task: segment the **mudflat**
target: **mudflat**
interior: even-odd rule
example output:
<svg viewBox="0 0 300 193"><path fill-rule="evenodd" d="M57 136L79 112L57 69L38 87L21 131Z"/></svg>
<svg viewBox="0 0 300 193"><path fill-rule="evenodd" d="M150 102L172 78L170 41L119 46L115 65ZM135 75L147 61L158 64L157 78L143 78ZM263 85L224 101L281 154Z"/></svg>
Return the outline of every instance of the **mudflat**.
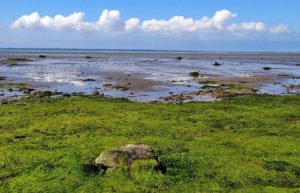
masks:
<svg viewBox="0 0 300 193"><path fill-rule="evenodd" d="M142 52L132 51L99 51L41 50L29 51L0 51L0 98L11 98L23 96L29 93L24 87L36 91L47 91L72 95L91 95L95 93L108 97L119 98L126 98L132 101L147 102L168 102L167 98L173 97L172 102L197 101L216 101L223 95L219 92L217 99L211 91L207 92L208 88L213 89L224 85L236 87L234 94L242 94L246 92L239 92L236 86L248 87L250 92L246 93L272 94L278 95L299 93L300 75L300 53L232 53L200 52L156 52L146 51ZM21 89L16 85L23 85Z"/></svg>

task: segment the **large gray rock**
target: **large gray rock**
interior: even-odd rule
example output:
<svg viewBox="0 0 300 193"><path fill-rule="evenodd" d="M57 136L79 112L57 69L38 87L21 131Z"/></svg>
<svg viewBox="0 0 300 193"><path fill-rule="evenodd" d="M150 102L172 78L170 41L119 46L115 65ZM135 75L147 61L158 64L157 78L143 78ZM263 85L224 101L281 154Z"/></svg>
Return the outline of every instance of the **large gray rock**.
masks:
<svg viewBox="0 0 300 193"><path fill-rule="evenodd" d="M153 151L149 146L145 145L138 145L130 144L123 147L116 148L111 150L107 152L103 152L97 159L96 157L95 163L104 167L115 168L121 165L130 165L133 161L138 160L145 160L156 159L156 158Z"/></svg>

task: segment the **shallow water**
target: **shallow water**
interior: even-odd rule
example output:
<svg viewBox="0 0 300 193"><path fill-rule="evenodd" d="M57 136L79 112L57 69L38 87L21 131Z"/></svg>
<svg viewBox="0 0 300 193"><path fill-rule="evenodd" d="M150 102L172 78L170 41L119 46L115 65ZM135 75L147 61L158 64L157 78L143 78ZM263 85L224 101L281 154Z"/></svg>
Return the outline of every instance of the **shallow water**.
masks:
<svg viewBox="0 0 300 193"><path fill-rule="evenodd" d="M300 63L300 54L296 53L199 53L192 52L178 53L167 52L163 53L155 52L122 52L84 51L79 52L63 51L22 51L9 51L0 51L0 59L22 57L33 59L33 61L27 62L18 62L16 66L0 64L0 76L6 77L6 81L0 81L0 84L4 82L26 83L30 87L40 90L44 90L57 91L67 93L76 93L91 94L94 90L98 90L106 96L119 97L124 97L134 101L153 101L165 96L172 94L186 93L201 90L202 85L194 81L189 72L198 71L203 78L208 77L228 77L275 76L281 75L281 77L272 82L262 82L255 85L258 89L260 93L279 94L288 94L292 92L286 89L286 85L300 85L300 67L295 65ZM132 82L137 81L138 86L126 91L104 87L103 83L107 82L116 85L122 85L126 79L133 79ZM8 92L3 87L0 91L4 97L12 96L22 94L17 92ZM212 97L198 97L193 100L209 101L215 99ZM221 66L216 67L212 65L216 61L221 63ZM39 54L46 54L47 58L39 58ZM263 70L263 67L271 67L272 69L268 71ZM184 58L181 60L176 60L177 55ZM299 90L293 90L292 93L299 93ZM92 79L96 81L85 81L85 79ZM85 58L90 55L93 58Z"/></svg>

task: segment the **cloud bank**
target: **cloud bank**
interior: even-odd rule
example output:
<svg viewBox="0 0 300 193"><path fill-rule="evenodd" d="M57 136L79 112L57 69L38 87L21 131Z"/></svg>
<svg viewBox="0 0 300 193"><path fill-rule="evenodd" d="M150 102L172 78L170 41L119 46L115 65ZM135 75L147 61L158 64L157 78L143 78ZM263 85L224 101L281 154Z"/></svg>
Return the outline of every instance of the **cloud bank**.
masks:
<svg viewBox="0 0 300 193"><path fill-rule="evenodd" d="M99 31L119 33L130 33L140 31L147 33L176 34L174 35L189 33L211 33L224 32L236 35L240 35L256 33L281 34L286 33L290 31L287 25L281 24L274 26L268 26L262 22L250 22L234 23L233 21L238 15L230 11L224 9L218 11L211 17L205 16L199 19L187 18L183 16L175 16L167 20L159 20L155 19L140 21L140 18L131 18L127 20L122 19L119 10L104 10L97 21L93 22L85 21L85 13L81 12L75 12L69 16L57 15L53 17L47 16L40 16L38 12L34 12L29 15L23 15L11 24L11 29L44 29L61 31L59 30L73 30L81 32L86 32Z"/></svg>

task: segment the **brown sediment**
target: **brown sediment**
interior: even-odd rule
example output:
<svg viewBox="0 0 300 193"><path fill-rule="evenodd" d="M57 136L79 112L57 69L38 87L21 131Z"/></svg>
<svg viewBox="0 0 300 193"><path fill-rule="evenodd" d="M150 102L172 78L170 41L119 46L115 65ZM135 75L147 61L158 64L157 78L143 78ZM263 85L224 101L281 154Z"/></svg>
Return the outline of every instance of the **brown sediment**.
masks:
<svg viewBox="0 0 300 193"><path fill-rule="evenodd" d="M157 86L161 85L161 82L159 81L151 80L143 78L143 75L135 74L130 74L115 72L109 72L105 74L110 78L108 78L111 85L110 86L118 88L126 88L126 90L139 91L148 91L152 90ZM112 83L110 82L114 82L114 84Z"/></svg>
<svg viewBox="0 0 300 193"><path fill-rule="evenodd" d="M300 90L300 85L287 85L289 86L284 86L289 90Z"/></svg>
<svg viewBox="0 0 300 193"><path fill-rule="evenodd" d="M255 85L255 84L271 82L280 79L284 78L276 75L270 76L261 76L257 75L259 76L241 77L217 77L201 78L195 79L201 83L202 82L212 82L216 84L250 84Z"/></svg>
<svg viewBox="0 0 300 193"><path fill-rule="evenodd" d="M15 64L17 62L28 62L33 61L33 60L26 58L6 58L8 59L4 59L0 60L0 63L3 64Z"/></svg>
<svg viewBox="0 0 300 193"><path fill-rule="evenodd" d="M222 85L212 86L203 86L202 90L186 93L182 93L165 97L161 97L158 102L167 103L179 103L193 101L194 96L210 96L216 100L221 100L228 97L233 97L252 94L256 93L257 91L254 87L237 85L235 84L220 84Z"/></svg>

